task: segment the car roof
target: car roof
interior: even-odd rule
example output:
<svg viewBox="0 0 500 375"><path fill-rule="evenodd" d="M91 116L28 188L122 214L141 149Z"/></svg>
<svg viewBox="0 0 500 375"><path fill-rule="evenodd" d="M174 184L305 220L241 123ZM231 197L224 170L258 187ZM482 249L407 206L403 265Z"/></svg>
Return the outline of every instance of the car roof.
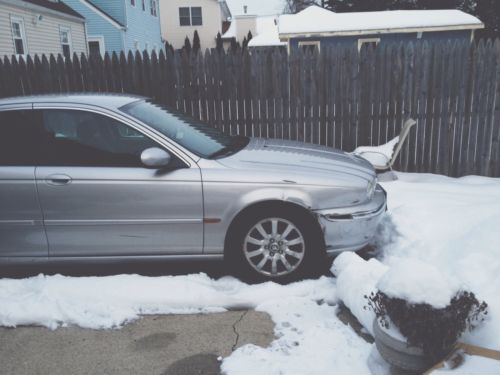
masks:
<svg viewBox="0 0 500 375"><path fill-rule="evenodd" d="M65 93L63 94L51 94L28 96L20 96L0 99L0 106L5 105L27 104L48 103L55 104L55 103L92 105L112 109L116 109L135 101L147 99L144 97L127 94L79 93Z"/></svg>

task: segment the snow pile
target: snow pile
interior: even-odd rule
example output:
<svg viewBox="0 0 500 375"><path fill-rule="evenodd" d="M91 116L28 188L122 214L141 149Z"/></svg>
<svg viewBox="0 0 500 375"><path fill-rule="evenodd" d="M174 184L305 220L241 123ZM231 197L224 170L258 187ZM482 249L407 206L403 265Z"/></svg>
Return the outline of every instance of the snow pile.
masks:
<svg viewBox="0 0 500 375"><path fill-rule="evenodd" d="M395 148L399 141L399 135L387 143L379 146L365 146L357 147L353 152L353 154L360 156L369 161L372 165L378 169L384 169L389 167L389 162L391 161Z"/></svg>
<svg viewBox="0 0 500 375"><path fill-rule="evenodd" d="M477 18L461 11L452 9L442 10L401 10L366 12L357 12L335 13L317 6L311 6L296 14L279 16L279 34L301 34L327 32L345 34L362 31L373 34L375 30L379 33L388 32L395 32L390 29L415 29L454 26L458 28L480 28L484 27L481 21Z"/></svg>
<svg viewBox="0 0 500 375"><path fill-rule="evenodd" d="M337 296L349 309L369 332L373 334L372 324L376 314L370 309L364 307L368 305L365 296L369 296L377 291L376 284L387 271L387 267L374 258L366 261L354 253L346 252L338 256L335 260L331 269L332 273L337 276Z"/></svg>
<svg viewBox="0 0 500 375"><path fill-rule="evenodd" d="M336 316L337 306L331 306L327 304L319 304L303 298L278 300L261 305L258 309L269 313L276 324L275 331L276 339L267 349L251 345L244 346L238 349L225 359L222 365L223 372L227 374L246 375L274 375L278 374L289 375L346 374L367 375L371 374L367 362L372 346L359 337L351 328L340 321Z"/></svg>
<svg viewBox="0 0 500 375"><path fill-rule="evenodd" d="M255 308L270 301L303 298L309 301L326 301L333 302L334 296L333 280L325 277L284 286L270 282L257 285L249 285L229 276L215 281L204 274L182 276L148 277L136 275L123 275L104 277L85 277L45 276L41 275L26 279L0 279L0 325L11 327L22 325L39 325L54 329L62 325L76 325L86 328L100 329L118 327L137 318L141 315L154 314L185 314L219 312L230 309Z"/></svg>
<svg viewBox="0 0 500 375"><path fill-rule="evenodd" d="M469 343L500 350L500 261L500 237L498 231L500 227L500 179L471 176L456 179L435 175L398 173L399 180L382 184L388 195L389 219L395 227L396 237L390 225L386 225L378 240L383 263L390 265L398 263L403 259L416 259L435 266L452 282L459 284L460 289L473 291L479 300L485 300L489 306L489 320L463 339Z"/></svg>
<svg viewBox="0 0 500 375"><path fill-rule="evenodd" d="M398 262L391 267L381 278L377 284L377 289L389 297L402 299L415 304L428 304L437 309L444 308L449 305L452 298L458 293L459 289L457 285L449 280L435 267L431 265L415 259L406 259Z"/></svg>

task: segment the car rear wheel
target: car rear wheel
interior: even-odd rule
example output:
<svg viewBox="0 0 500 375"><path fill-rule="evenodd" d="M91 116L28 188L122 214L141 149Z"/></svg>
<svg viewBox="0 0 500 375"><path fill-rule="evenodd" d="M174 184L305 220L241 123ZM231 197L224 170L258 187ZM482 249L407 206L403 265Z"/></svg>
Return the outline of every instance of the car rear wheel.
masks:
<svg viewBox="0 0 500 375"><path fill-rule="evenodd" d="M324 253L321 243L315 234L317 233L312 217L296 210L282 208L278 210L273 210L272 214L256 212L245 217L234 229L232 245L233 260L236 264L242 276L258 280L290 281L320 274L321 270L319 260Z"/></svg>

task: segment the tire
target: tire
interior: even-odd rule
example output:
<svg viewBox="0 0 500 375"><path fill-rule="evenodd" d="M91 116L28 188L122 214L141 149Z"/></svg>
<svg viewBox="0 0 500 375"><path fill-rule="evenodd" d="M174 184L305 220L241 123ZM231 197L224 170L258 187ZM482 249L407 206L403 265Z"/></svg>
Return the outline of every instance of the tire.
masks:
<svg viewBox="0 0 500 375"><path fill-rule="evenodd" d="M228 265L233 270L243 279L251 281L274 281L283 283L298 280L303 278L319 276L324 270L326 256L322 234L312 215L300 209L278 205L271 205L264 207L257 207L247 212L231 226L226 249L226 257Z"/></svg>
<svg viewBox="0 0 500 375"><path fill-rule="evenodd" d="M406 341L402 341L389 335L381 328L377 319L374 319L373 328L376 346L379 352L386 362L401 369L418 372L421 373L430 368L433 364L429 357L425 356L422 349L407 345Z"/></svg>

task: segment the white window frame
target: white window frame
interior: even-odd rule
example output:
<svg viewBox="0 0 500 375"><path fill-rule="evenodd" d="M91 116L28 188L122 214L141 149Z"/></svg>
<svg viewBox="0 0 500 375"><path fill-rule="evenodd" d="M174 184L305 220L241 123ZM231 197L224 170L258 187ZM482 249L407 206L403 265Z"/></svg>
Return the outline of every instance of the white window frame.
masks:
<svg viewBox="0 0 500 375"><path fill-rule="evenodd" d="M87 39L87 44L90 42L98 42L99 44L99 48L101 56L104 57L105 53L105 41L103 36L88 36ZM90 49L89 52L90 54Z"/></svg>
<svg viewBox="0 0 500 375"><path fill-rule="evenodd" d="M151 16L157 17L158 13L158 5L156 0L149 0L150 2L150 12Z"/></svg>
<svg viewBox="0 0 500 375"><path fill-rule="evenodd" d="M24 20L22 17L11 15L10 20L10 24L12 39L14 50L14 54L17 56L25 56L28 54L28 50L26 34L25 29ZM16 45L15 40L20 38L15 37L14 34L13 25L14 23L18 23L20 25L20 29L21 39L23 43L23 54L18 54L16 50Z"/></svg>
<svg viewBox="0 0 500 375"><path fill-rule="evenodd" d="M317 40L313 41L299 41L298 43L298 47L301 48L305 46L317 46L319 52L321 49L321 41Z"/></svg>
<svg viewBox="0 0 500 375"><path fill-rule="evenodd" d="M381 39L379 38L362 38L358 39L358 51L360 51L362 47L363 44L368 43L374 43L377 45L380 43Z"/></svg>
<svg viewBox="0 0 500 375"><path fill-rule="evenodd" d="M66 44L69 46L69 56L71 57L73 53L72 37L71 32L71 28L67 26L60 25L59 28L59 32L61 49L63 57L65 57L64 55L64 51L63 46ZM68 41L69 42L65 43L63 43L62 36L63 31L67 33Z"/></svg>

